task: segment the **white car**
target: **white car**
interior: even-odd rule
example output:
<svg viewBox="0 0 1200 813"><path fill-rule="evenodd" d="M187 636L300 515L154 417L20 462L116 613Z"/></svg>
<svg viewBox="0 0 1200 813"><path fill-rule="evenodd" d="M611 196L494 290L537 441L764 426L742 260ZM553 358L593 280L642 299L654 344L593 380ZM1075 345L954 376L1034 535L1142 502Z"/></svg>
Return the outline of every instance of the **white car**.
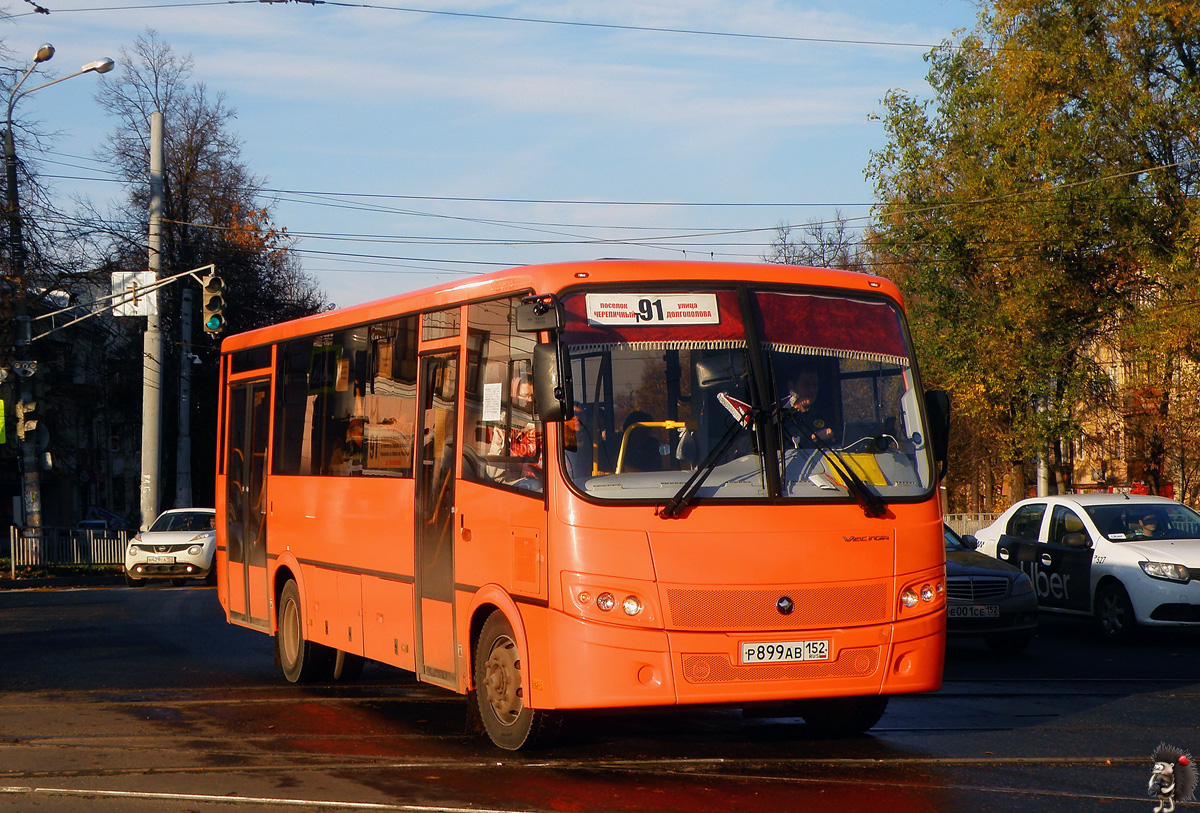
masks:
<svg viewBox="0 0 1200 813"><path fill-rule="evenodd" d="M215 548L215 510L210 508L170 509L162 513L149 528L131 539L126 550L124 566L126 583L132 587L140 586L148 579L168 579L178 587L191 579L204 578L209 579L215 573L213 569Z"/></svg>
<svg viewBox="0 0 1200 813"><path fill-rule="evenodd" d="M1094 615L1107 639L1127 639L1138 626L1200 626L1200 514L1177 502L1163 497L1115 494L1049 496L1021 500L1002 514L995 522L975 534L981 552L1022 568L1032 579L1040 609Z"/></svg>

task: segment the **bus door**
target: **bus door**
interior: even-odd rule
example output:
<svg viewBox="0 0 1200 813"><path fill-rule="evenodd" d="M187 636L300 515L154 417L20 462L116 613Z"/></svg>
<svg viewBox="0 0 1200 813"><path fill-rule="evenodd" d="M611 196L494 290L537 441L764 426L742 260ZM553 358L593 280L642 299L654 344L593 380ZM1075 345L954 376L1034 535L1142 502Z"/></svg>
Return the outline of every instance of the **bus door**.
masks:
<svg viewBox="0 0 1200 813"><path fill-rule="evenodd" d="M456 350L422 356L419 388L421 450L416 477L415 579L417 638L417 673L422 680L457 689L454 611L454 552L455 464L458 454L456 431L458 412L458 354Z"/></svg>
<svg viewBox="0 0 1200 813"><path fill-rule="evenodd" d="M261 379L230 384L228 394L228 441L225 464L226 484L226 532L228 567L227 572L230 616L243 622L266 629L270 629L269 596L267 566L266 492L268 436L270 421L270 380Z"/></svg>

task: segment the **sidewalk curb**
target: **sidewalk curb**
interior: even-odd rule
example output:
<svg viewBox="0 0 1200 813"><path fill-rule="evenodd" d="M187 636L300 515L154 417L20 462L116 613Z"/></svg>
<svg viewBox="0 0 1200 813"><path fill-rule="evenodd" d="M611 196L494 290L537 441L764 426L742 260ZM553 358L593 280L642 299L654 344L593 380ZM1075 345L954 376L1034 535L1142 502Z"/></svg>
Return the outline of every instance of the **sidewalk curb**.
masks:
<svg viewBox="0 0 1200 813"><path fill-rule="evenodd" d="M109 576L50 577L20 579L0 578L0 590L42 589L66 587L83 587L120 585L124 583L123 575Z"/></svg>

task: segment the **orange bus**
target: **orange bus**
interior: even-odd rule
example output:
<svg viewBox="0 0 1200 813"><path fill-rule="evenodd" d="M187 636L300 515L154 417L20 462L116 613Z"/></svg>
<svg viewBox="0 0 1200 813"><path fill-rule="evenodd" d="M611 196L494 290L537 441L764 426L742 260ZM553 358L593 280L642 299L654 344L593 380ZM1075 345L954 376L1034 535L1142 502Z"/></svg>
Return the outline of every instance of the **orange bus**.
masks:
<svg viewBox="0 0 1200 813"><path fill-rule="evenodd" d="M802 718L817 730L852 732L874 726L891 695L938 689L944 660L944 554L938 484L945 460L949 405L942 391L922 391L897 289L885 279L848 272L768 265L614 260L516 268L230 336L222 343L217 488L219 598L230 622L270 633L288 681L353 679L367 658L412 671L417 678L473 697L484 728L496 746L511 750L550 737L569 710L714 704Z"/></svg>

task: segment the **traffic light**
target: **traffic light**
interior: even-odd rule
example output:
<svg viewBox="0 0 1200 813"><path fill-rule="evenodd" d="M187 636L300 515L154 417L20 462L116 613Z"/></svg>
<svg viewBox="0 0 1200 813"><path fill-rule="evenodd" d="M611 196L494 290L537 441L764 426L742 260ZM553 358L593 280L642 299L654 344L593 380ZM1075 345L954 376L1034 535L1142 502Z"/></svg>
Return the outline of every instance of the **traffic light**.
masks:
<svg viewBox="0 0 1200 813"><path fill-rule="evenodd" d="M32 435L37 429L38 425L37 414L37 403L32 401L17 401L15 405L16 423L16 433L18 438L23 441L28 435Z"/></svg>
<svg viewBox="0 0 1200 813"><path fill-rule="evenodd" d="M210 275L201 278L203 311L203 325L205 332L212 334L219 334L223 332L226 326L226 319L224 315L225 300L224 295L225 286L221 277L214 275Z"/></svg>

